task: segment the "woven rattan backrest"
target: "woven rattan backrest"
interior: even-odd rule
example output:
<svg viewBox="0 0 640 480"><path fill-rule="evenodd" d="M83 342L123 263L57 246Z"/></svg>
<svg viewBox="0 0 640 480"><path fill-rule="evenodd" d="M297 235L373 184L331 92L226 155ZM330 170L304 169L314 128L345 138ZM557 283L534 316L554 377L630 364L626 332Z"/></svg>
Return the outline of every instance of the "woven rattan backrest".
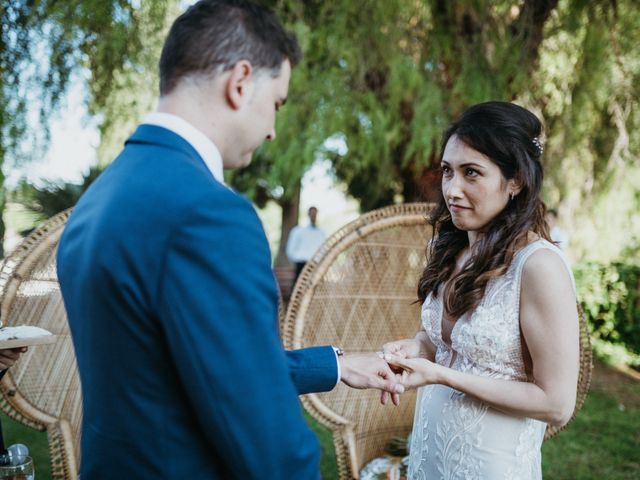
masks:
<svg viewBox="0 0 640 480"><path fill-rule="evenodd" d="M82 412L80 383L65 311L56 275L56 252L59 239L70 212L65 211L52 218L26 238L16 250L6 258L0 271L0 317L4 325L33 325L47 329L58 336L56 343L31 347L8 372L3 379L1 385L3 396L1 407L8 415L36 429L48 429L53 478L76 479L79 454L79 443Z"/></svg>
<svg viewBox="0 0 640 480"><path fill-rule="evenodd" d="M576 405L571 420L576 416L582 407L586 398L590 386L593 368L591 342L588 324L582 309L578 303L580 345L579 358L580 364L577 390ZM557 427L548 425L545 434L545 441L553 437L570 423L562 427Z"/></svg>
<svg viewBox="0 0 640 480"><path fill-rule="evenodd" d="M425 219L429 208L424 204L407 204L388 207L366 214L334 234L322 247L301 273L291 298L283 327L283 339L287 348L332 344L344 348L346 352L363 351L379 351L384 342L396 339L413 337L420 326L420 305L415 303L417 280L425 264L425 249L432 231ZM404 394L398 407L380 405L378 392L353 390L341 384L330 393L305 395L301 400L310 414L332 430L340 478L354 478L366 462L382 454L386 445L396 436L406 436L411 431L416 392Z"/></svg>
<svg viewBox="0 0 640 480"><path fill-rule="evenodd" d="M321 248L301 273L282 324L283 341L287 349L330 344L343 347L347 351L378 351L385 342L396 339L413 337L420 327L420 305L414 304L418 279L426 262L425 251L433 229L425 222L430 206L426 204L406 204L387 207L364 215L334 234ZM385 446L396 436L405 436L411 431L415 401L415 391L401 396L401 407L380 406L378 392L352 390L341 384L329 393L305 395L302 399L303 405L312 416L332 431L340 479L357 478L359 470L371 459L383 454ZM580 311L580 375L577 389L578 397L574 417L583 404L591 378L591 352L588 328L584 316ZM558 433L557 427L548 427L545 439Z"/></svg>

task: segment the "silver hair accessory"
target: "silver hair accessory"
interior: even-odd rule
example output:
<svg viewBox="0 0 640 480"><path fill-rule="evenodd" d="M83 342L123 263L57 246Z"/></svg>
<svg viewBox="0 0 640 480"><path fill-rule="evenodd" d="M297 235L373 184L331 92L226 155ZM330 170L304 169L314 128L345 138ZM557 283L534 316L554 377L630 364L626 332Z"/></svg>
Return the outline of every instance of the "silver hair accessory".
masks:
<svg viewBox="0 0 640 480"><path fill-rule="evenodd" d="M538 153L539 157L540 156L543 154L544 150L544 148L541 142L538 137L534 137L532 140L532 142L537 149Z"/></svg>

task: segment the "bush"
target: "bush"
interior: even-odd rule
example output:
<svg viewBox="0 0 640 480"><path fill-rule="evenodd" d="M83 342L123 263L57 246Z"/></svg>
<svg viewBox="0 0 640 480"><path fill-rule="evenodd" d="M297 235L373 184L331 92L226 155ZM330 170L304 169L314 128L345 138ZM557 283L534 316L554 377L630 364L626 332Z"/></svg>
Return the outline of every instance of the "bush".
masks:
<svg viewBox="0 0 640 480"><path fill-rule="evenodd" d="M592 337L597 340L625 347L632 355L640 360L640 265L631 263L617 262L609 264L603 264L592 262L586 262L578 265L574 268L579 300L589 321Z"/></svg>

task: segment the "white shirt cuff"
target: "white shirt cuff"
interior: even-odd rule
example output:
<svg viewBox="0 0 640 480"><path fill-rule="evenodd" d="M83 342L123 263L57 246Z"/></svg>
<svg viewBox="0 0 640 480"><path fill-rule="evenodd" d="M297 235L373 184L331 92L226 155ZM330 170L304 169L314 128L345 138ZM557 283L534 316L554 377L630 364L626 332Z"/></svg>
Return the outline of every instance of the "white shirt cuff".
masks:
<svg viewBox="0 0 640 480"><path fill-rule="evenodd" d="M337 371L337 375L336 386L340 383L341 377L341 369L337 353L339 349L337 347L333 346L331 347L333 348L336 360Z"/></svg>

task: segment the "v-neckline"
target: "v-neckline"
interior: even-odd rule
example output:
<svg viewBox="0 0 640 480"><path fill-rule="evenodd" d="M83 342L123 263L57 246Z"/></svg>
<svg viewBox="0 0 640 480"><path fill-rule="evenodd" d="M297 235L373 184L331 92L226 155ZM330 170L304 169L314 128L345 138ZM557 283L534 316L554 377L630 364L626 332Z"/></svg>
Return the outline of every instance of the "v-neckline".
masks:
<svg viewBox="0 0 640 480"><path fill-rule="evenodd" d="M452 277L448 279L446 283L441 285L439 289L438 296L439 305L440 309L438 321L440 332L439 336L444 345L449 349L453 351L453 343L454 333L457 325L464 315L452 322L453 324L449 333L449 342L446 341L444 337L444 331L445 311L443 294L446 286L451 279L460 272L470 257L464 260L466 261L460 265L460 270L452 275Z"/></svg>
<svg viewBox="0 0 640 480"><path fill-rule="evenodd" d="M443 346L445 346L450 357L449 364L444 366L451 368L457 358L457 351L453 347L454 338L454 334L457 326L462 317L455 321L450 333L449 338L450 342L448 344L445 340L443 336L444 306L443 300L441 296L434 298L432 294L432 301L434 300L438 302L438 308L440 309L437 316L437 320L439 331L438 337Z"/></svg>
<svg viewBox="0 0 640 480"><path fill-rule="evenodd" d="M444 332L445 310L443 298L440 294L437 298L439 306L438 318L437 319L440 331L439 336L441 340L449 349L453 349L453 339L455 330L457 325L462 318L462 317L453 322L452 321L453 325L449 334L449 342L446 341L444 337Z"/></svg>

